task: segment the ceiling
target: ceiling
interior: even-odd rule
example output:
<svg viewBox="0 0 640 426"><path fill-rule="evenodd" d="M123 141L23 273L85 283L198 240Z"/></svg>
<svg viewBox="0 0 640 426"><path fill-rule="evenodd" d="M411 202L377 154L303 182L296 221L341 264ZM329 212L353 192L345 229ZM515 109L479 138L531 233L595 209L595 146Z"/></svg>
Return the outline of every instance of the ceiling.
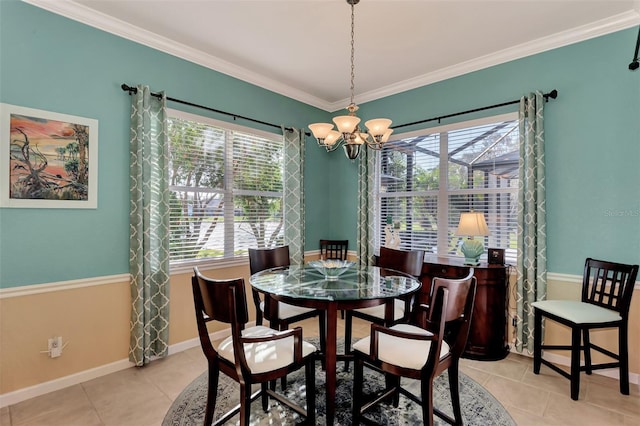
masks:
<svg viewBox="0 0 640 426"><path fill-rule="evenodd" d="M76 0L23 0L26 2L238 78L331 112L343 108L350 102L350 7L345 0ZM355 101L361 103L522 57L634 26L640 25L640 0L362 0L355 7ZM629 60L632 56L634 46L629 45Z"/></svg>

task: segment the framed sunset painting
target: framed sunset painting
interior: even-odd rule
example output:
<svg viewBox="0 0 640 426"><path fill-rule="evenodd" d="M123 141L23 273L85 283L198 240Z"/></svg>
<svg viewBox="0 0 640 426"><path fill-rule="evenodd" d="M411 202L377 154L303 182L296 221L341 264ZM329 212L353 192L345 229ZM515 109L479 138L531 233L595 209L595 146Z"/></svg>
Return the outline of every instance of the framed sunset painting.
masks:
<svg viewBox="0 0 640 426"><path fill-rule="evenodd" d="M97 208L97 178L98 124L97 120L0 103L0 207L35 208Z"/></svg>

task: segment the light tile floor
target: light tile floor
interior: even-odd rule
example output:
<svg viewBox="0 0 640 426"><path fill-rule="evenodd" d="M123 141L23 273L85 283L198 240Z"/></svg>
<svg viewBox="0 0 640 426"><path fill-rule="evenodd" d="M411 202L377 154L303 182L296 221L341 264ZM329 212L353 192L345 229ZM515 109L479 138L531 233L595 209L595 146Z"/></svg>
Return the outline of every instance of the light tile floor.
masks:
<svg viewBox="0 0 640 426"><path fill-rule="evenodd" d="M196 347L155 362L144 368L131 368L0 409L0 426L56 426L87 426L98 425L131 426L159 426L173 400L193 379L206 370L206 362L200 348ZM506 408L519 425L630 425L640 425L640 392L637 385L632 385L631 396L620 395L616 381L599 375L587 376L582 373L580 401L572 401L569 396L569 382L543 365L540 376L532 374L532 359L511 353L505 360L494 362L462 360L461 370L489 390ZM354 337L368 335L369 324L354 318ZM305 336L317 336L317 319L311 319L302 323ZM344 321L339 320L339 327L343 327Z"/></svg>

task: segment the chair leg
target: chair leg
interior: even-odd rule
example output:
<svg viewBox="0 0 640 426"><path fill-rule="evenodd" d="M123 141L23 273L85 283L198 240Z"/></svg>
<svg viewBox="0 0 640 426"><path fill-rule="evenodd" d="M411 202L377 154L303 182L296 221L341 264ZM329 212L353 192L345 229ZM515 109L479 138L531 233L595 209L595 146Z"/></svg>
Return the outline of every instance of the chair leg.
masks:
<svg viewBox="0 0 640 426"><path fill-rule="evenodd" d="M534 374L539 374L541 365L542 341L542 315L540 310L534 308L534 352L533 356L534 360L533 365L533 370Z"/></svg>
<svg viewBox="0 0 640 426"><path fill-rule="evenodd" d="M352 424L355 426L360 423L361 412L361 408L363 401L363 376L364 362L360 357L356 356L354 359L354 378L353 387L352 410ZM349 313L347 311L347 318L349 317Z"/></svg>
<svg viewBox="0 0 640 426"><path fill-rule="evenodd" d="M391 374L385 374L386 390L394 388L394 392L390 401L393 406L397 408L399 406L400 386L400 380L401 380L400 376L396 376Z"/></svg>
<svg viewBox="0 0 640 426"><path fill-rule="evenodd" d="M448 378L451 397L452 407L453 412L456 425L461 425L463 424L461 411L459 389L459 366L456 360L448 369Z"/></svg>
<svg viewBox="0 0 640 426"><path fill-rule="evenodd" d="M326 316L326 312L323 310L319 312L319 328L320 346L322 354L326 354L326 337L327 331L326 329L327 325ZM324 355L321 359L321 366L324 371L325 369L325 359Z"/></svg>
<svg viewBox="0 0 640 426"><path fill-rule="evenodd" d="M589 329L582 329L583 346L585 365L585 371L588 376L592 374L590 350L590 342Z"/></svg>
<svg viewBox="0 0 640 426"><path fill-rule="evenodd" d="M311 355L305 366L306 382L306 406L307 412L306 423L311 426L315 426L315 358Z"/></svg>
<svg viewBox="0 0 640 426"><path fill-rule="evenodd" d="M268 396L267 392L268 384L267 382L263 382L262 384L261 382L261 398L263 411L266 412L268 411L268 407L269 405L268 400Z"/></svg>
<svg viewBox="0 0 640 426"><path fill-rule="evenodd" d="M344 336L345 342L345 354L347 355L351 353L352 328L353 318L351 312L347 310L345 318L345 338ZM346 373L349 369L349 360L345 359L344 370Z"/></svg>
<svg viewBox="0 0 640 426"><path fill-rule="evenodd" d="M206 406L205 411L205 417L204 424L208 425L212 424L214 415L217 396L217 391L219 375L219 370L217 362L209 362L208 373L208 389Z"/></svg>
<svg viewBox="0 0 640 426"><path fill-rule="evenodd" d="M281 378L281 389L283 393L286 390L287 386L287 377L286 375L282 377ZM284 322L279 322L277 326L278 331L284 331L288 329L288 323ZM275 388L275 384L273 388L274 390Z"/></svg>
<svg viewBox="0 0 640 426"><path fill-rule="evenodd" d="M240 417L239 422L240 426L249 426L249 421L251 405L251 383L240 383Z"/></svg>
<svg viewBox="0 0 640 426"><path fill-rule="evenodd" d="M622 323L624 324L620 324L618 332L619 332L618 340L619 340L619 360L620 368L619 366L620 374L620 392L625 395L629 395L629 376L628 353L628 337L627 323Z"/></svg>
<svg viewBox="0 0 640 426"><path fill-rule="evenodd" d="M579 393L580 379L580 354L581 332L580 328L574 327L572 330L571 357L570 378L571 386L571 400L578 400Z"/></svg>
<svg viewBox="0 0 640 426"><path fill-rule="evenodd" d="M433 398L432 397L433 382L431 378L426 379L421 379L421 397L422 401L423 421L423 425L433 426L434 416Z"/></svg>

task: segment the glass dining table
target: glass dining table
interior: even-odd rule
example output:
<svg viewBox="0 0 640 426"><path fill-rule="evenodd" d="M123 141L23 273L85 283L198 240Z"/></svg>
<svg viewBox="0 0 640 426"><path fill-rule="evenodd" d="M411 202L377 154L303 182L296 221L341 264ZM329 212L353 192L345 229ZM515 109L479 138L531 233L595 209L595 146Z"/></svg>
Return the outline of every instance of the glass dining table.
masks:
<svg viewBox="0 0 640 426"><path fill-rule="evenodd" d="M324 354L326 379L326 417L327 425L333 425L336 406L336 377L338 356L337 351L337 320L339 311L370 307L385 304L385 317L388 323L393 316L393 299L401 297L407 297L420 290L421 282L411 276L398 271L373 266L359 267L354 264L337 277L326 275L321 271L307 264L265 270L250 276L250 285L260 292L268 294L277 300L298 306L326 310L326 346Z"/></svg>

